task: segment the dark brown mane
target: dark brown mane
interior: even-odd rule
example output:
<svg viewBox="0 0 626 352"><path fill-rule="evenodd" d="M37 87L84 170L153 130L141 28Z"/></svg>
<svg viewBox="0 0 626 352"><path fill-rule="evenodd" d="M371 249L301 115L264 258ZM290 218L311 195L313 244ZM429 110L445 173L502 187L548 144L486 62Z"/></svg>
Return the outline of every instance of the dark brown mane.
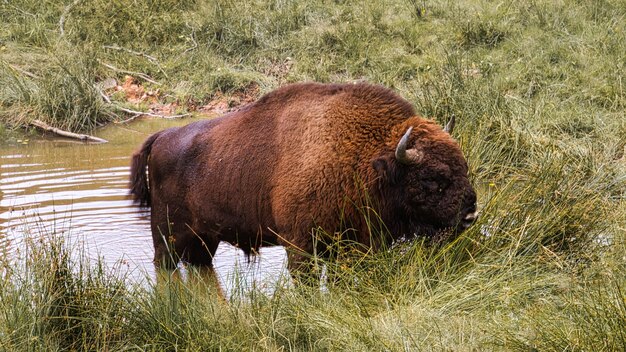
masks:
<svg viewBox="0 0 626 352"><path fill-rule="evenodd" d="M302 99L303 96L330 96L342 94L348 95L354 99L360 99L366 104L380 107L381 109L388 108L390 113L410 117L416 114L414 107L407 101L392 90L383 86L361 82L350 84L326 84L310 82L287 85L265 94L253 105L262 106L276 102L281 102L285 103L297 99Z"/></svg>

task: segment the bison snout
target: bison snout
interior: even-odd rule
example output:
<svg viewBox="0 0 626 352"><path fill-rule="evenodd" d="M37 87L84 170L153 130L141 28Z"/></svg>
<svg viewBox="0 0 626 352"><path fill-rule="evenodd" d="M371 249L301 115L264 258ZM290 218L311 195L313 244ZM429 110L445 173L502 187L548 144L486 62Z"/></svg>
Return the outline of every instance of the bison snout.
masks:
<svg viewBox="0 0 626 352"><path fill-rule="evenodd" d="M464 230L470 227L478 218L478 211L475 210L471 212L468 212L465 216L461 221L461 226L463 230Z"/></svg>

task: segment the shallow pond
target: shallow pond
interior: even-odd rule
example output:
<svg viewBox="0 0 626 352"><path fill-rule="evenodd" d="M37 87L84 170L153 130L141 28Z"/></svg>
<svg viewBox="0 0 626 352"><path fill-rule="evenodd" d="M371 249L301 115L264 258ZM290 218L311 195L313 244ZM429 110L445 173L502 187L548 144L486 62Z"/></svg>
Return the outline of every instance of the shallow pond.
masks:
<svg viewBox="0 0 626 352"><path fill-rule="evenodd" d="M0 143L0 242L15 247L26 236L44 236L52 234L61 234L85 249L85 253L91 260L101 257L108 267L129 275L130 279L138 281L155 277L155 272L152 262L153 252L150 228L149 210L140 207L132 202L128 196L128 183L130 156L150 134L164 128L191 123L192 119L178 120L155 119L134 122L127 125L112 125L97 131L96 135L110 142L103 144L87 144L67 139L50 138L14 139ZM220 282L227 295L254 286L270 292L278 280L287 273L285 266L286 256L283 247L266 247L249 263L242 251L222 242L214 260L215 271Z"/></svg>

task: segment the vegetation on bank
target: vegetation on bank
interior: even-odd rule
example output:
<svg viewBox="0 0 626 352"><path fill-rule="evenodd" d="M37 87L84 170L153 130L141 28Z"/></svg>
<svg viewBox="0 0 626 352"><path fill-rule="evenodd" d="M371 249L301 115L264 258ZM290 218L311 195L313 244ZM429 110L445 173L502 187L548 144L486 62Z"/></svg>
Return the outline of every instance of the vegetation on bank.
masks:
<svg viewBox="0 0 626 352"><path fill-rule="evenodd" d="M626 3L618 0L523 1L505 4L479 0L358 2L350 1L105 1L20 1L0 2L0 120L5 127L24 126L34 117L60 128L77 131L128 118L126 111L172 108L174 112L201 111L223 98L230 106L294 80L349 81L363 79L393 87L413 103L422 114L444 122L454 113L458 120L454 134L468 158L481 209L481 219L456 241L433 248L416 241L362 257L348 253L326 266L331 279L326 293L305 287L278 289L272 297L253 291L247 298L226 303L218 298L209 280L165 281L154 287L134 287L95 264L71 259L71 248L55 241L34 242L17 266L9 252L0 259L0 346L7 350L248 350L626 350L626 156L626 97L624 90L626 39ZM116 88L128 79L145 93L138 97Z"/></svg>

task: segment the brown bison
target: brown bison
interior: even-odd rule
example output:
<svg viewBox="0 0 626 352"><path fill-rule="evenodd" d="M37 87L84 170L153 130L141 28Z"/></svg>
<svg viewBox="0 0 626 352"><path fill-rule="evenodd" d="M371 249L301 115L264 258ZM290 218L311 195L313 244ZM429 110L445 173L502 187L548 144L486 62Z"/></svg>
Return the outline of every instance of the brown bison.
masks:
<svg viewBox="0 0 626 352"><path fill-rule="evenodd" d="M309 254L325 252L330 239L315 238L313 229L324 229L326 234L335 234L369 248L377 248L398 238L417 235L433 237L443 233L460 233L476 219L476 195L468 179L468 167L459 147L447 131L432 121L417 116L411 104L386 88L368 84L330 84L304 83L285 86L270 93L239 110L215 119L196 122L183 127L166 129L150 136L132 158L131 191L136 200L151 207L151 224L156 264L171 267L179 258L193 264L210 266L220 240L234 244L248 254L265 245L281 245L288 248L288 268L303 270ZM374 231L373 218L385 225L385 231Z"/></svg>

